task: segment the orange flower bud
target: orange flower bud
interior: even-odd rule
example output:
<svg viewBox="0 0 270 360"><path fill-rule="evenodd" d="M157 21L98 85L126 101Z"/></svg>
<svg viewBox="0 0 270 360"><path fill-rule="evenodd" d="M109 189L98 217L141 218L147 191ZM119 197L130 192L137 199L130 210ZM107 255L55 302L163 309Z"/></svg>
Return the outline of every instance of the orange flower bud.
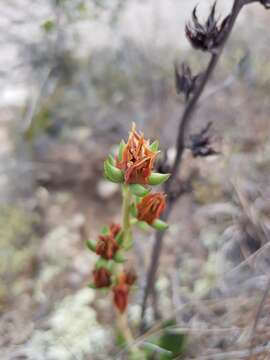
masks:
<svg viewBox="0 0 270 360"><path fill-rule="evenodd" d="M137 216L138 220L147 222L151 226L155 220L159 218L161 214L164 210L166 205L165 199L165 195L162 193L155 193L147 195L140 201L140 202L137 206L138 213Z"/></svg>
<svg viewBox="0 0 270 360"><path fill-rule="evenodd" d="M106 268L102 267L93 271L93 281L96 288L100 288L107 287L111 285L111 274Z"/></svg>
<svg viewBox="0 0 270 360"><path fill-rule="evenodd" d="M119 246L115 238L120 231L121 229L120 225L116 224L112 224L110 227L110 231L108 235L100 235L96 247L96 254L97 254L104 258L108 260L111 260L119 249Z"/></svg>
<svg viewBox="0 0 270 360"><path fill-rule="evenodd" d="M119 249L119 246L116 241L113 237L112 235L100 235L97 243L96 250L96 254L97 254L104 258L108 260L111 260Z"/></svg>
<svg viewBox="0 0 270 360"><path fill-rule="evenodd" d="M152 151L149 146L149 141L145 141L143 134L138 134L135 130L135 126L134 124L127 143L124 147L122 156L122 160L116 159L116 166L120 169L124 171L124 178L126 184L147 184L153 168L155 158L158 152Z"/></svg>

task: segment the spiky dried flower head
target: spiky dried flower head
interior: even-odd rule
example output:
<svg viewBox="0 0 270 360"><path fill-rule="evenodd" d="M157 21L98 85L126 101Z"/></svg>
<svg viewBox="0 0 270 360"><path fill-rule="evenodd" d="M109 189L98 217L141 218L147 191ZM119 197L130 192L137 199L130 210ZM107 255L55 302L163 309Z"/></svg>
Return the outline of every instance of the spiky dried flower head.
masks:
<svg viewBox="0 0 270 360"><path fill-rule="evenodd" d="M116 164L117 168L118 168L124 172L124 179L126 184L147 184L150 176L153 169L155 159L159 151L152 151L150 148L150 144L149 140L145 140L143 133L137 133L134 122L128 140L124 147L121 160L117 159Z"/></svg>
<svg viewBox="0 0 270 360"><path fill-rule="evenodd" d="M189 147L194 157L205 157L213 155L218 155L219 153L213 148L212 141L211 137L209 133L209 130L212 125L212 122L210 122L198 133L190 136L190 141L191 143Z"/></svg>
<svg viewBox="0 0 270 360"><path fill-rule="evenodd" d="M182 63L181 68L181 72L178 68L176 64L175 65L174 70L175 68L175 83L176 89L178 94L183 93L185 96L186 100L188 100L190 96L195 90L199 79L201 75L201 74L196 75L194 76L191 71L191 68L186 63Z"/></svg>
<svg viewBox="0 0 270 360"><path fill-rule="evenodd" d="M210 13L205 23L206 24L201 24L198 19L197 14L197 5L194 9L192 15L192 21L186 25L185 31L187 37L194 48L199 49L203 51L213 51L219 47L223 41L230 15L225 18L220 24L218 19L216 17L216 1L211 8Z"/></svg>
<svg viewBox="0 0 270 360"><path fill-rule="evenodd" d="M152 193L146 196L138 203L137 208L138 213L136 218L140 221L144 221L151 225L153 224L155 220L159 218L161 214L164 210L166 205L166 197L164 193L159 192L155 193Z"/></svg>

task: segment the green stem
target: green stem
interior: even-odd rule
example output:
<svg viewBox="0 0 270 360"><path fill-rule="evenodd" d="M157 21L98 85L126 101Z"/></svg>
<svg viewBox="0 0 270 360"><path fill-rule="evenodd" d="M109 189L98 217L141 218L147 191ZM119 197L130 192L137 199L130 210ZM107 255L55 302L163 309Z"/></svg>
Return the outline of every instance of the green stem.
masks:
<svg viewBox="0 0 270 360"><path fill-rule="evenodd" d="M122 194L123 194L122 217L123 242L124 247L130 243L131 239L130 213L131 199L131 193L129 188L128 185L123 185L123 189ZM120 314L117 310L117 321L118 327L125 338L127 344L131 344L134 340L133 336L128 324L127 316L126 312L122 314ZM118 265L118 270L122 270L123 265Z"/></svg>
<svg viewBox="0 0 270 360"><path fill-rule="evenodd" d="M131 193L129 188L128 185L123 185L123 200L122 219L123 239L123 245L126 246L131 242L131 235L130 216L131 197Z"/></svg>

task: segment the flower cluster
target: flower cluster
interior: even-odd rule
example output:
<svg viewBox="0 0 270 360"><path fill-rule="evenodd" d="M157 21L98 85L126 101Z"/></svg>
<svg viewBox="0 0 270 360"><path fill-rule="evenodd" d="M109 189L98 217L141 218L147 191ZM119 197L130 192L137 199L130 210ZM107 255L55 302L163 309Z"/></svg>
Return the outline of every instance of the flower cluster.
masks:
<svg viewBox="0 0 270 360"><path fill-rule="evenodd" d="M122 225L112 223L109 227L105 226L102 230L96 241L88 240L87 247L99 257L93 270L91 287L98 289L104 288L111 289L113 297L114 304L120 313L123 313L127 308L130 291L135 282L137 277L134 270L128 270L123 268L123 263L127 262L125 253L133 246L132 229L136 225L143 229L148 231L151 227L159 231L164 231L168 226L160 217L165 209L166 205L166 195L162 192L151 192L151 186L160 185L169 178L169 174L156 173L154 170L155 161L158 155L158 141L152 143L144 138L143 134L137 132L134 123L129 137L126 143L121 141L117 155L110 154L104 163L104 172L106 179L115 183L122 184L123 200L123 218Z"/></svg>

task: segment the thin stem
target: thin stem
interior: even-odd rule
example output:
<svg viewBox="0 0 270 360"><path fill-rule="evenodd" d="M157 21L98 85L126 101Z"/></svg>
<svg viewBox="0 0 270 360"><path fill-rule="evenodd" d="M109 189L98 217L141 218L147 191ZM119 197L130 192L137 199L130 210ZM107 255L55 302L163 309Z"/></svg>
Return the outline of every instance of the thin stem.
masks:
<svg viewBox="0 0 270 360"><path fill-rule="evenodd" d="M128 185L123 185L123 195L122 216L122 220L123 240L123 244L125 244L130 241L131 232L130 221L130 214L131 194ZM128 324L127 314L125 311L122 315L118 310L116 314L117 318L117 323L118 327L125 339L127 343L127 344L131 344L134 340L131 330ZM123 265L118 265L120 271L121 270L122 270Z"/></svg>
<svg viewBox="0 0 270 360"><path fill-rule="evenodd" d="M132 344L134 342L134 338L130 329L127 319L126 312L122 314L118 312L117 313L117 323L118 327L121 331L121 333L125 338L126 341L128 345Z"/></svg>
<svg viewBox="0 0 270 360"><path fill-rule="evenodd" d="M173 188L178 175L182 159L182 157L185 147L185 138L187 130L199 100L216 67L225 45L230 35L236 20L242 8L245 4L241 1L235 0L232 8L227 30L222 43L217 51L212 54L206 70L203 75L199 85L195 91L193 96L188 103L179 121L178 133L176 143L176 156L172 167L171 176L165 185L164 188L168 195L168 202L167 209L162 218L163 220L167 220L173 208L177 198L173 196L174 192ZM153 291L153 286L158 266L163 244L164 233L157 233L155 243L153 247L150 266L147 275L147 279L143 299L141 315L142 324L141 328L143 331L144 325L144 318L148 297Z"/></svg>
<svg viewBox="0 0 270 360"><path fill-rule="evenodd" d="M131 233L130 220L130 213L131 197L131 193L129 189L128 185L123 185L123 200L122 219L123 241L124 245L125 244L130 240Z"/></svg>

